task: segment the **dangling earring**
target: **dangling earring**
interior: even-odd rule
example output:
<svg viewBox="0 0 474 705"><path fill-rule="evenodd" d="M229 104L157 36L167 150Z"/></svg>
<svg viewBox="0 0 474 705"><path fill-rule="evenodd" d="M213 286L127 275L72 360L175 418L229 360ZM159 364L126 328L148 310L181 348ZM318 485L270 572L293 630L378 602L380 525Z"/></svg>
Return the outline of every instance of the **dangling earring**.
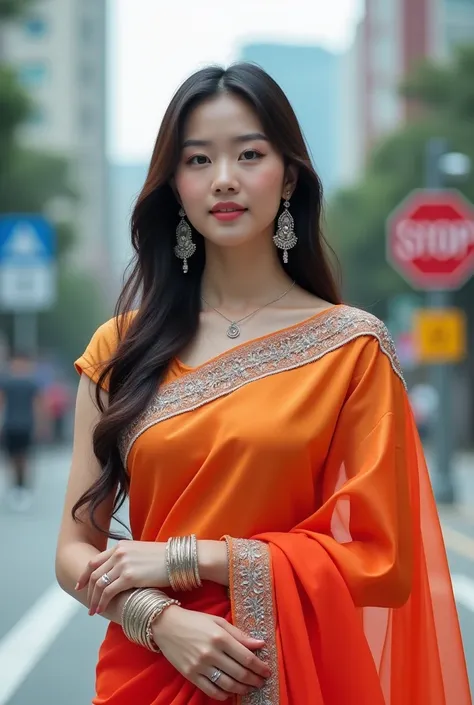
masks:
<svg viewBox="0 0 474 705"><path fill-rule="evenodd" d="M183 271L186 275L188 271L188 259L196 252L196 246L192 239L192 230L185 218L185 211L180 207L179 214L181 219L177 227L176 233L177 243L174 250L176 257L183 260Z"/></svg>
<svg viewBox="0 0 474 705"><path fill-rule="evenodd" d="M294 220L289 210L290 203L289 200L290 195L289 193L284 203L284 210L279 217L276 232L273 238L274 243L278 248L283 250L283 262L288 264L288 250L293 248L297 244L298 239L295 233Z"/></svg>

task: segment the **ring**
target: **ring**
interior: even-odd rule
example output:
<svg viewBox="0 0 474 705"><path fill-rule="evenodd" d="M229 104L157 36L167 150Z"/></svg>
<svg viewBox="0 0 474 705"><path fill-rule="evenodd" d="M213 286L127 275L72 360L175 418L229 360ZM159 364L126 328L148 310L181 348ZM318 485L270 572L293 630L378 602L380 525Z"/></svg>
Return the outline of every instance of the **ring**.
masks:
<svg viewBox="0 0 474 705"><path fill-rule="evenodd" d="M222 672L218 669L216 669L210 677L210 681L215 685L222 675Z"/></svg>
<svg viewBox="0 0 474 705"><path fill-rule="evenodd" d="M106 572L101 578L102 583L105 585L108 585L112 582Z"/></svg>

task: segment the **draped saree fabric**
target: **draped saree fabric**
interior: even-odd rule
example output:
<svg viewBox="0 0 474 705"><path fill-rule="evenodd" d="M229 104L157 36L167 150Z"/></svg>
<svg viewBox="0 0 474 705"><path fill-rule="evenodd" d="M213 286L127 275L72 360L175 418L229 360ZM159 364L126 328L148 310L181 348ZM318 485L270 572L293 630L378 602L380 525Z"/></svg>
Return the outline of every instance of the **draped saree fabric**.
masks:
<svg viewBox="0 0 474 705"><path fill-rule="evenodd" d="M261 655L273 672L263 688L235 701L247 705L469 705L471 701L457 616L438 517L427 470L395 350L385 326L372 315L341 304L295 325L240 345L194 369L175 359L151 403L121 436L121 454L130 476L130 527L135 540L166 541L170 536L196 533L199 539L226 540L229 548L230 589L208 583L194 593L179 596L185 607L223 616L243 630L266 640ZM100 650L95 705L197 705L213 702L182 677L165 659L127 641L119 625L111 624ZM110 321L99 329L75 367L97 382L101 367L117 346L116 322Z"/></svg>

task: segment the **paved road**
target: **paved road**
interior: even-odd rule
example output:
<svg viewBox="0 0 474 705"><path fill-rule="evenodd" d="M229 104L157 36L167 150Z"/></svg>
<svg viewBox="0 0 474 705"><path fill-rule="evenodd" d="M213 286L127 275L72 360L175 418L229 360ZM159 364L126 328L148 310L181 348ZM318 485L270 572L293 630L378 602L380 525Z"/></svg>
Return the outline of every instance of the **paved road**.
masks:
<svg viewBox="0 0 474 705"><path fill-rule="evenodd" d="M89 705L93 692L94 668L98 649L106 624L101 617L90 618L83 609L56 587L54 581L54 550L69 460L68 448L37 453L36 502L29 514L16 515L0 504L1 567L0 638L0 705ZM443 522L459 609L471 679L474 684L474 509L470 516L468 506L474 507L474 459L464 455L457 462L458 480L466 506L462 512L442 512ZM0 490L6 479L0 471Z"/></svg>

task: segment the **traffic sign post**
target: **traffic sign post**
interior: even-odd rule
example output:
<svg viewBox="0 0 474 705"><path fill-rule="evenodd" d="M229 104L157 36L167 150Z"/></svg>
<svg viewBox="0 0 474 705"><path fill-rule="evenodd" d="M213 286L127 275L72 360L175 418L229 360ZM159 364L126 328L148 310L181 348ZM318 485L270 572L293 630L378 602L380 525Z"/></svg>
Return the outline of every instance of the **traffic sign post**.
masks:
<svg viewBox="0 0 474 705"><path fill-rule="evenodd" d="M454 312L451 305L451 292L460 288L474 273L474 207L457 191L443 190L442 161L446 154L446 145L443 139L432 139L427 143L426 160L426 189L414 190L388 218L386 237L386 253L388 262L415 288L426 292L429 313L424 314L424 347L420 340L420 330L416 331L425 359L431 355L432 380L439 399L439 409L433 434L437 471L433 479L435 494L438 500L445 503L453 503L455 498L452 471L453 442L451 398L451 364L462 356L464 343L464 328L459 315Z"/></svg>
<svg viewBox="0 0 474 705"><path fill-rule="evenodd" d="M36 347L36 325L38 312L49 309L54 303L56 298L56 251L55 232L49 221L40 215L18 214L0 215L0 307L14 315L14 348L19 349L27 349L33 352Z"/></svg>

